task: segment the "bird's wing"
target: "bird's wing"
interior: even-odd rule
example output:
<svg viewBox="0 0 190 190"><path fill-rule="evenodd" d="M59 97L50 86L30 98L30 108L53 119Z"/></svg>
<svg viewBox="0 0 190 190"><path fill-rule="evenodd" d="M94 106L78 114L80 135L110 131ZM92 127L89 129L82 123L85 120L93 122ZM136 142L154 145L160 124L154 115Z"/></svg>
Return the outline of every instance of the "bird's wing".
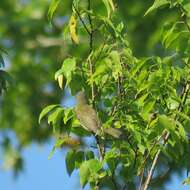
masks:
<svg viewBox="0 0 190 190"><path fill-rule="evenodd" d="M80 122L84 127L85 128L88 130L93 132L96 133L98 129L100 124L98 123L100 123L96 113L95 110L88 105L84 105L81 107L76 106L75 110L77 117Z"/></svg>

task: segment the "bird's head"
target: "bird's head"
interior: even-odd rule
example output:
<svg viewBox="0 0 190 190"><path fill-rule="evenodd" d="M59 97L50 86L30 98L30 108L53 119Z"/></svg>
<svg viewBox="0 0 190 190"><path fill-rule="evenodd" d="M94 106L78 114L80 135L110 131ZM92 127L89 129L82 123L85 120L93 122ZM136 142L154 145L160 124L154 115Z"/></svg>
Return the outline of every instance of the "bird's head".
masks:
<svg viewBox="0 0 190 190"><path fill-rule="evenodd" d="M86 96L85 95L84 91L79 91L81 92L78 92L76 96L77 104L87 104Z"/></svg>

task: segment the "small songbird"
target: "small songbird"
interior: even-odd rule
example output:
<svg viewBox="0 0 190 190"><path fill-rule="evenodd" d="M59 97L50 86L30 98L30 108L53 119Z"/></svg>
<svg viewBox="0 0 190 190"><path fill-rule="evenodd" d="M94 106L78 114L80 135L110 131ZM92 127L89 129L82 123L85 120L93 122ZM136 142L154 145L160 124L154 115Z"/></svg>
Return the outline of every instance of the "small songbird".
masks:
<svg viewBox="0 0 190 190"><path fill-rule="evenodd" d="M86 94L82 91L80 91L76 96L77 103L75 108L75 112L78 119L83 127L87 130L94 133L95 135L100 134L101 134L101 132L108 134L116 138L120 138L120 137L122 134L123 133L119 130L111 127L109 128L104 128L103 130L101 122L97 115L95 110L89 105L88 104L85 95Z"/></svg>

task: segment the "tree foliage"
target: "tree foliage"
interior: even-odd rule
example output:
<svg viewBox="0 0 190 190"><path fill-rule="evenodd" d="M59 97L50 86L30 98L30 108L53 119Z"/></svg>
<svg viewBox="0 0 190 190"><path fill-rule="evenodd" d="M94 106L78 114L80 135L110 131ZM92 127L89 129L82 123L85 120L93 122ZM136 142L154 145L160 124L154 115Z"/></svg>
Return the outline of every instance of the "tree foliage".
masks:
<svg viewBox="0 0 190 190"><path fill-rule="evenodd" d="M145 57L139 57L134 55L133 51L128 38L126 25L122 21L117 9L112 0L98 1L105 5L105 9L99 11L96 6L98 4L89 0L84 2L80 1L73 1L72 6L71 21L67 24L70 29L69 34L74 44L79 46L83 46L83 37L88 43L88 53L79 56L73 55L72 58L65 58L60 70L58 70L55 77L58 81L60 87L63 88L63 79L66 87L70 89L72 96L84 89L91 103L96 110L103 124L102 127L108 127L112 126L122 129L126 137L124 140L120 139L109 139L103 136L103 142L106 149L104 155L97 155L94 149L88 148L87 152L91 152L92 156L90 158L86 156L86 149L83 148L69 151L66 160L68 173L71 174L74 169L79 169L80 177L80 181L83 188L88 182L92 189L100 189L108 184L112 184L110 188L116 189L133 188L148 189L152 180L154 170L156 169L154 180L158 181L163 171L167 173L167 168L171 169L173 162L177 166L181 166L181 160L184 160L183 167L189 168L188 160L189 146L189 92L190 88L189 79L189 38L190 34L189 15L190 10L188 1L171 1L167 0L159 1L155 0L152 6L145 12L144 16L147 16L158 9L162 8L166 8L168 12L172 11L176 14L173 18L168 17L161 28L159 39L161 48L163 48L161 56L156 54ZM69 136L74 134L80 137L87 135L84 133L78 133L81 127L77 120L73 109L69 109L70 115L69 120L67 114L65 123L60 126L60 121L65 121L65 113L68 109L57 107L48 116L48 122L52 124L55 134L61 128ZM57 1L53 1L49 9L50 17L54 12Z"/></svg>
<svg viewBox="0 0 190 190"><path fill-rule="evenodd" d="M189 168L189 92L190 88L189 75L190 3L186 0L168 0L142 1L136 0L132 1L92 0L78 0L70 1L52 0L50 6L48 1L30 1L18 4L9 0L4 0L1 5L0 14L7 10L9 16L8 27L1 26L1 31L6 40L1 42L10 54L11 64L9 71L14 81L9 91L2 97L0 121L2 130L5 134L3 145L6 159L13 158L10 166L17 170L22 168L22 158L19 154L26 145L32 142L43 142L53 135L56 141L50 156L51 157L55 149L68 145L72 147L68 152L66 158L66 168L70 176L74 170L79 170L81 186L90 185L91 189L101 189L105 187L112 189L140 189L145 190L149 187L164 189L163 185L169 178L174 171L180 172ZM61 105L62 89L68 89L74 97L79 91L84 90L90 103L96 111L104 128L114 127L123 131L124 139L117 139L107 136L101 136L101 141L106 148L103 156L96 146L101 143L95 140L94 135L83 129L76 117L73 107L67 108ZM13 149L11 140L7 134L7 129L13 130L17 137L18 143L17 147ZM84 138L89 136L94 140L89 147ZM41 125L39 128L38 119L39 113ZM189 183L189 178L183 182ZM46 23L48 19L51 26ZM2 80L8 80L5 76ZM47 127L48 123L52 128Z"/></svg>

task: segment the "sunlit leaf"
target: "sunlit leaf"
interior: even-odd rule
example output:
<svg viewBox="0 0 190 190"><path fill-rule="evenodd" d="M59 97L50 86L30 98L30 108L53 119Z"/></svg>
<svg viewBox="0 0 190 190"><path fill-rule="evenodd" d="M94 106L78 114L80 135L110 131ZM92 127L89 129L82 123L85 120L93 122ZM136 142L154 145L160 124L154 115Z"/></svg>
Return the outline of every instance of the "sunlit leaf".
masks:
<svg viewBox="0 0 190 190"><path fill-rule="evenodd" d="M48 159L52 159L51 158L53 155L56 149L60 147L64 142L64 139L59 138L59 140L58 138L50 153L48 157Z"/></svg>
<svg viewBox="0 0 190 190"><path fill-rule="evenodd" d="M63 75L60 75L58 78L58 83L60 88L63 89L63 83L64 79Z"/></svg>
<svg viewBox="0 0 190 190"><path fill-rule="evenodd" d="M65 60L64 61L62 65L61 71L62 71L67 80L66 85L68 85L72 79L72 72L75 71L76 67L76 62L75 58L69 58Z"/></svg>
<svg viewBox="0 0 190 190"><path fill-rule="evenodd" d="M152 6L146 11L145 16L151 12L157 9L162 6L169 4L169 1L167 0L155 0Z"/></svg>
<svg viewBox="0 0 190 190"><path fill-rule="evenodd" d="M67 121L71 119L72 117L73 119L74 114L72 109L66 109L64 113L64 117L63 120L66 125Z"/></svg>
<svg viewBox="0 0 190 190"><path fill-rule="evenodd" d="M114 8L114 4L112 0L102 0L107 10L108 17L109 19L113 10L114 12L115 6Z"/></svg>
<svg viewBox="0 0 190 190"><path fill-rule="evenodd" d="M90 169L89 169L87 161L85 161L85 163L84 161L80 167L79 173L80 175L80 184L83 186L81 187L85 187L86 183L87 183L90 176Z"/></svg>
<svg viewBox="0 0 190 190"><path fill-rule="evenodd" d="M176 130L182 138L183 140L187 142L188 139L187 138L185 130L183 125L178 121L176 121L177 129Z"/></svg>
<svg viewBox="0 0 190 190"><path fill-rule="evenodd" d="M41 112L39 118L38 122L39 120L39 124L43 118L51 111L60 106L61 105L56 104L54 105L50 105L44 108Z"/></svg>
<svg viewBox="0 0 190 190"><path fill-rule="evenodd" d="M61 0L52 0L50 6L49 5L48 16L48 20L51 21L56 10Z"/></svg>
<svg viewBox="0 0 190 190"><path fill-rule="evenodd" d="M56 132L56 128L59 127L60 127L62 119L64 115L64 111L63 108L56 108L58 109L54 109L56 110L48 116L48 124L52 124L53 126L53 132Z"/></svg>
<svg viewBox="0 0 190 190"><path fill-rule="evenodd" d="M176 126L174 121L166 116L167 115L161 115L160 114L159 119L158 121L161 126L165 129L167 129L172 132L175 130L175 126Z"/></svg>
<svg viewBox="0 0 190 190"><path fill-rule="evenodd" d="M98 160L94 159L90 159L92 160L84 161L80 167L80 182L83 187L85 186L91 176L95 176L97 173L98 172L99 172L102 167L102 163Z"/></svg>

